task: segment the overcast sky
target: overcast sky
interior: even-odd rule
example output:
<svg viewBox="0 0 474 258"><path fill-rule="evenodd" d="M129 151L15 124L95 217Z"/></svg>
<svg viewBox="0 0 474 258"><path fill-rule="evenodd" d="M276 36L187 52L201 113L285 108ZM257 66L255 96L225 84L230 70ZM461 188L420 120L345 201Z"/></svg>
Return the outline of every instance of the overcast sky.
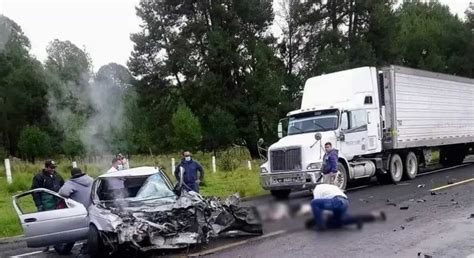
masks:
<svg viewBox="0 0 474 258"><path fill-rule="evenodd" d="M33 54L42 62L46 57L46 46L52 39L69 40L78 46L87 50L92 58L95 71L105 64L114 62L125 65L133 48L133 44L130 40L130 33L139 31L140 22L135 13L135 7L140 0L0 0L0 13L10 18L20 25L31 42ZM464 18L464 12L471 0L440 0L443 4L448 4L453 12Z"/></svg>

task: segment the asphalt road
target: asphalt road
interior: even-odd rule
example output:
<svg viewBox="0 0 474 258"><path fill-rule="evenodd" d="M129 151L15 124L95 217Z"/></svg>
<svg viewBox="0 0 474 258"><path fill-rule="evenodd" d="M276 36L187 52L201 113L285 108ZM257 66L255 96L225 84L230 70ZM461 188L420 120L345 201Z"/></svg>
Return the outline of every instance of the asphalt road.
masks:
<svg viewBox="0 0 474 258"><path fill-rule="evenodd" d="M469 218L474 212L474 180L457 185L455 183L474 178L474 164L440 171L429 172L410 181L404 181L397 185L381 185L359 186L347 192L350 202L350 212L355 214L383 210L387 213L387 221L382 223L365 224L362 230L350 228L335 231L319 232L304 229L304 219L295 219L264 224L265 233L262 237L230 238L214 241L207 245L177 252L164 253L167 256L199 256L206 255L210 257L358 257L423 257L427 255L435 257L467 257L474 253L474 218ZM77 257L80 245L75 248L71 256L59 256L51 251L44 253L37 249L26 248L25 243L21 241L0 243L0 257ZM308 191L291 195L291 202L306 203L312 199ZM265 196L245 204L260 205L275 202L271 196ZM431 195L429 190L447 185L447 188L435 191L437 195ZM155 257L163 253L150 253L138 256ZM399 209L405 206L409 209Z"/></svg>

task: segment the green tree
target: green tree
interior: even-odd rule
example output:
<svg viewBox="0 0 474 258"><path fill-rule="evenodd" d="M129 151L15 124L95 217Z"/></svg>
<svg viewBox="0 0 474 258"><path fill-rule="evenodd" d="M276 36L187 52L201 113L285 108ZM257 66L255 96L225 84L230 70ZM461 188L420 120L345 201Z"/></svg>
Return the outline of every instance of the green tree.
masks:
<svg viewBox="0 0 474 258"><path fill-rule="evenodd" d="M398 33L395 39L398 53L398 63L406 66L440 72L459 74L462 70L461 63L469 44L469 32L458 17L450 13L449 7L438 2L405 1L402 5L396 12L398 19Z"/></svg>
<svg viewBox="0 0 474 258"><path fill-rule="evenodd" d="M48 125L46 93L50 83L47 75L39 62L29 55L30 45L29 40L24 34L19 26L15 22L0 14L0 113L0 145L5 146L10 155L16 155L18 142L21 130L27 125L38 125L44 127Z"/></svg>
<svg viewBox="0 0 474 258"><path fill-rule="evenodd" d="M173 133L172 142L174 147L179 150L194 150L198 148L202 139L201 126L199 120L192 112L188 107L184 105L180 105L175 112L172 117L171 122L173 129Z"/></svg>
<svg viewBox="0 0 474 258"><path fill-rule="evenodd" d="M233 144L238 135L238 131L235 119L230 113L219 108L210 114L207 120L203 125L205 134L204 137L205 149L216 152L216 151L227 148Z"/></svg>
<svg viewBox="0 0 474 258"><path fill-rule="evenodd" d="M283 96L282 88L284 76L284 65L275 55L273 48L276 43L274 38L268 36L267 31L273 20L272 1L251 0L235 1L230 0L208 1L183 1L166 0L162 1L142 1L137 9L137 14L145 23L142 31L131 36L135 44L129 66L133 74L142 78L137 89L142 103L149 108L149 113L153 114L155 123L166 126L170 112L182 98L198 117L203 121L218 108L232 115L238 125L238 133L234 142L244 143L256 156L255 143L259 136L274 137L275 133L273 126L278 120L279 104ZM160 128L162 135L166 133L166 128ZM258 102L259 109L253 107ZM157 99L161 100L157 106Z"/></svg>
<svg viewBox="0 0 474 258"><path fill-rule="evenodd" d="M51 154L51 141L49 136L39 128L36 126L26 126L21 132L19 141L18 146L21 154L26 157L29 161L34 163L37 157L45 157Z"/></svg>
<svg viewBox="0 0 474 258"><path fill-rule="evenodd" d="M63 152L69 160L74 161L77 157L81 157L85 156L86 152L79 135L78 135L74 133L70 133L65 136L65 138L61 144L62 150Z"/></svg>

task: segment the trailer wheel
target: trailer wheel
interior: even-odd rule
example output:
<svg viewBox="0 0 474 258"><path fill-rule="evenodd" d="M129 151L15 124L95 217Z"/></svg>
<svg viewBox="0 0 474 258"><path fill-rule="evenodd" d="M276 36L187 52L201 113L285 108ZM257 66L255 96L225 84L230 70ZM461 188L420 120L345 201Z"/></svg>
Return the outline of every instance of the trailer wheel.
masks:
<svg viewBox="0 0 474 258"><path fill-rule="evenodd" d="M417 157L414 152L410 152L406 155L404 165L404 173L406 178L410 180L414 179L417 175L418 171L418 162Z"/></svg>
<svg viewBox="0 0 474 258"><path fill-rule="evenodd" d="M338 162L337 166L338 172L334 181L334 185L338 186L341 190L345 190L347 186L349 179L348 173L346 167L340 162Z"/></svg>
<svg viewBox="0 0 474 258"><path fill-rule="evenodd" d="M393 183L397 183L401 181L403 174L403 163L401 158L400 155L396 154L392 154L390 159L389 166L389 174L390 178Z"/></svg>

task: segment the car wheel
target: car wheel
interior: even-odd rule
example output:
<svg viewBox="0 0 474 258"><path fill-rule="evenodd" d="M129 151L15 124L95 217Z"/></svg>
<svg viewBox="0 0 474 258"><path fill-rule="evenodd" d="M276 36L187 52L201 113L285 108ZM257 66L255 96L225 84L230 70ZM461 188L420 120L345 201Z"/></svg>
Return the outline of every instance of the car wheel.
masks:
<svg viewBox="0 0 474 258"><path fill-rule="evenodd" d="M405 158L404 167L405 177L410 180L415 178L417 176L418 170L418 161L416 156L415 153L411 152L409 152Z"/></svg>
<svg viewBox="0 0 474 258"><path fill-rule="evenodd" d="M393 183L397 183L401 181L403 174L403 163L401 158L400 155L396 154L392 154L389 164L389 174L390 178Z"/></svg>
<svg viewBox="0 0 474 258"><path fill-rule="evenodd" d="M270 191L273 196L278 200L283 200L288 198L291 191L292 190L272 190Z"/></svg>
<svg viewBox="0 0 474 258"><path fill-rule="evenodd" d="M59 254L61 255L65 255L70 254L75 244L75 242L70 242L72 243L65 243L57 244L53 246L55 251Z"/></svg>
<svg viewBox="0 0 474 258"><path fill-rule="evenodd" d="M336 177L333 184L337 186L342 190L345 190L347 186L349 177L348 178L348 173L345 167L342 163L338 162L337 167L338 173L337 171Z"/></svg>
<svg viewBox="0 0 474 258"><path fill-rule="evenodd" d="M94 225L90 225L89 229L88 242L88 252L91 258L99 257L103 257L108 256L106 250L105 251L106 248L101 238L100 233L96 226Z"/></svg>

